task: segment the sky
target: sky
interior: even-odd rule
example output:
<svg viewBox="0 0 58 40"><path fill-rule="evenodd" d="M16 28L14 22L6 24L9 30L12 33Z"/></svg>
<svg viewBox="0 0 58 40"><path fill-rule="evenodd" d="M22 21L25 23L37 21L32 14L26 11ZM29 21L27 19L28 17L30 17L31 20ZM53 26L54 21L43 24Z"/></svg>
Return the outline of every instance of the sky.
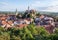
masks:
<svg viewBox="0 0 58 40"><path fill-rule="evenodd" d="M54 12L58 12L58 0L0 0L0 11L15 11L17 9L19 11L24 11L28 9L28 5L29 6L31 10L32 9L39 11L45 11Z"/></svg>

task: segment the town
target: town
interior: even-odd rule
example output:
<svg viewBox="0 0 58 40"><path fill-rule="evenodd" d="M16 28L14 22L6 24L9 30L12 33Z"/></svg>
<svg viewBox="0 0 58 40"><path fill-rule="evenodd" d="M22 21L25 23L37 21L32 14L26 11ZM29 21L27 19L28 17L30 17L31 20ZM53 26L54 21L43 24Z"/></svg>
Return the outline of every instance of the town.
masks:
<svg viewBox="0 0 58 40"><path fill-rule="evenodd" d="M31 9L32 10L29 10L29 6L28 8L24 13L23 15L19 13L18 14L17 8L15 14L3 14L3 12L0 16L0 26L4 28L8 28L6 29L15 27L22 28L29 25L29 24L33 24L37 26L38 27L42 26L46 28L46 29L49 33L53 33L53 31L58 25L57 21L58 23L58 21L54 19L55 18L49 15L37 13L36 11Z"/></svg>

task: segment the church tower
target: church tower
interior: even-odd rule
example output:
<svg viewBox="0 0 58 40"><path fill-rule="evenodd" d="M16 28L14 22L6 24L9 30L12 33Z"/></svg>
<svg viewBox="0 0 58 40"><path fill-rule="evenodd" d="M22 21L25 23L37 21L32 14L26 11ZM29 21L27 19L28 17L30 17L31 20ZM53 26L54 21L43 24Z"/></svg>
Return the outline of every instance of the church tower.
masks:
<svg viewBox="0 0 58 40"><path fill-rule="evenodd" d="M30 7L28 5L28 15L30 12Z"/></svg>
<svg viewBox="0 0 58 40"><path fill-rule="evenodd" d="M17 16L18 14L17 8L15 12L16 14Z"/></svg>

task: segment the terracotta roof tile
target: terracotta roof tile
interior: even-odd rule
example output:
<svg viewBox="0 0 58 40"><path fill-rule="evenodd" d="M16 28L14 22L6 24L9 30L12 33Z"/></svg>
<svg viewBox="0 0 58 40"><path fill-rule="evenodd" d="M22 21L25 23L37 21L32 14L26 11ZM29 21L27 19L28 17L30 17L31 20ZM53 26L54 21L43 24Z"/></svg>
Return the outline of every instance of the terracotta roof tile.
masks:
<svg viewBox="0 0 58 40"><path fill-rule="evenodd" d="M29 25L26 24L19 24L19 27L21 28Z"/></svg>
<svg viewBox="0 0 58 40"><path fill-rule="evenodd" d="M1 17L1 20L6 20L6 17Z"/></svg>
<svg viewBox="0 0 58 40"><path fill-rule="evenodd" d="M10 25L13 24L13 21L8 21L8 22Z"/></svg>
<svg viewBox="0 0 58 40"><path fill-rule="evenodd" d="M6 21L2 21L3 26L4 25L8 23Z"/></svg>

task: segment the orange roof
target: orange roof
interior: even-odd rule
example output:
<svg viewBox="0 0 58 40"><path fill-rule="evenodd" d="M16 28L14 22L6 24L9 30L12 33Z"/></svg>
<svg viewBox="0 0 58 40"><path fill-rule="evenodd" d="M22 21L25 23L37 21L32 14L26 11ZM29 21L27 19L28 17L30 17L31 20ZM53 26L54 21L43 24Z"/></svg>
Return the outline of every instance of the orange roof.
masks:
<svg viewBox="0 0 58 40"><path fill-rule="evenodd" d="M1 20L6 20L6 17L1 17Z"/></svg>
<svg viewBox="0 0 58 40"><path fill-rule="evenodd" d="M19 24L19 27L22 28L29 25L25 24Z"/></svg>
<svg viewBox="0 0 58 40"><path fill-rule="evenodd" d="M13 24L13 21L8 21L8 22L10 25Z"/></svg>
<svg viewBox="0 0 58 40"><path fill-rule="evenodd" d="M6 21L2 21L3 26L4 25L8 23Z"/></svg>

